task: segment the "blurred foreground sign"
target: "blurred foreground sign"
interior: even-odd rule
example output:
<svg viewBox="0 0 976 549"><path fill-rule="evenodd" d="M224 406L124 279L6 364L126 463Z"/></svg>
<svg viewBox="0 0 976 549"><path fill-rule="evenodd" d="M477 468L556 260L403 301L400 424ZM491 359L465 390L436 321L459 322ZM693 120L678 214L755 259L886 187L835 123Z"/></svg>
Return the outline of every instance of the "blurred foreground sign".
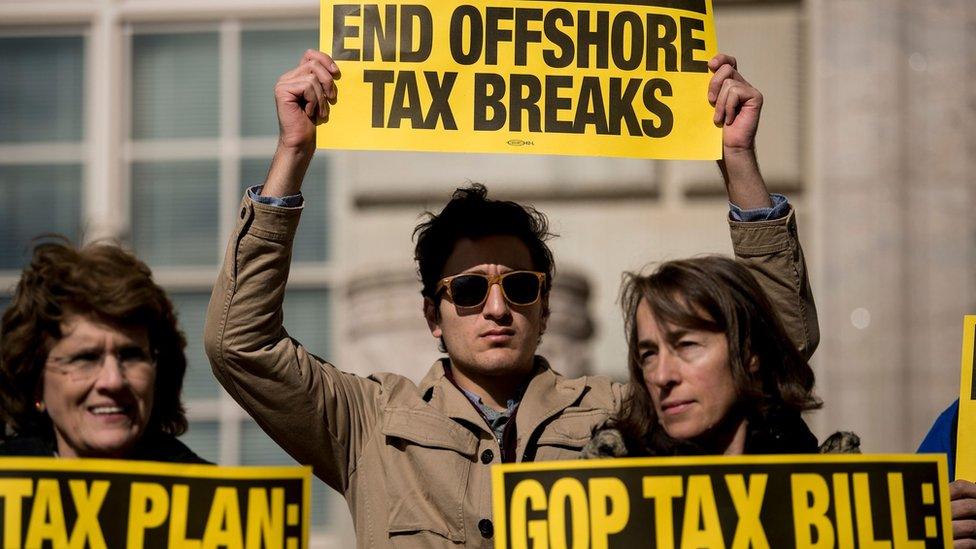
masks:
<svg viewBox="0 0 976 549"><path fill-rule="evenodd" d="M963 328L960 394L956 442L955 478L971 480L976 478L976 376L974 376L974 362L976 362L976 346L974 342L976 338L976 315L968 315L964 317Z"/></svg>
<svg viewBox="0 0 976 549"><path fill-rule="evenodd" d="M946 457L933 455L813 455L670 458L644 458L498 465L493 467L493 509L498 549L515 549L557 547L654 547L661 549L681 547L736 548L756 547L853 548L952 548Z"/></svg>
<svg viewBox="0 0 976 549"><path fill-rule="evenodd" d="M295 548L307 546L310 484L310 469L306 467L225 467L108 460L77 460L46 458L0 458L0 542L3 547L160 547Z"/></svg>
<svg viewBox="0 0 976 549"><path fill-rule="evenodd" d="M586 155L678 159L718 159L721 155L721 130L712 123L713 108L707 103L708 61L717 52L711 0L607 0L599 3L582 0L478 0L460 4L420 0L392 0L363 4L321 0L320 49L335 58L343 76L338 83L338 103L332 110L329 122L318 128L317 144L323 148Z"/></svg>

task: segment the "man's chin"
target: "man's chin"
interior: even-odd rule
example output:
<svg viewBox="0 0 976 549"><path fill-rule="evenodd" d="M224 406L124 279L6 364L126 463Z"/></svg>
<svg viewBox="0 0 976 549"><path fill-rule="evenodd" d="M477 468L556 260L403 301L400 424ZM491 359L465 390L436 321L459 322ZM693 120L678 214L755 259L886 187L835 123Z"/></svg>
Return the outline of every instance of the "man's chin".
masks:
<svg viewBox="0 0 976 549"><path fill-rule="evenodd" d="M505 375L524 374L531 370L533 359L531 355L526 357L511 350L495 349L482 353L478 356L476 362L472 366L476 369L483 375Z"/></svg>

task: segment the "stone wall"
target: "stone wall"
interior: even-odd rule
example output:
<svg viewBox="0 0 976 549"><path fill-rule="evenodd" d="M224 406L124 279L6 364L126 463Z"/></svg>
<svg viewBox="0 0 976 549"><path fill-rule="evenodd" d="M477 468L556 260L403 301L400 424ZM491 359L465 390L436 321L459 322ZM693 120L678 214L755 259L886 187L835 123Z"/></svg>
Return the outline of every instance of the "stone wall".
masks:
<svg viewBox="0 0 976 549"><path fill-rule="evenodd" d="M819 420L823 430L842 428L860 431L867 451L911 451L939 412L958 394L962 315L976 312L976 181L976 91L976 4L970 0L911 1L821 0L807 4L810 19L811 145L812 212L815 217L816 281L823 341L817 355L821 393L828 404Z"/></svg>

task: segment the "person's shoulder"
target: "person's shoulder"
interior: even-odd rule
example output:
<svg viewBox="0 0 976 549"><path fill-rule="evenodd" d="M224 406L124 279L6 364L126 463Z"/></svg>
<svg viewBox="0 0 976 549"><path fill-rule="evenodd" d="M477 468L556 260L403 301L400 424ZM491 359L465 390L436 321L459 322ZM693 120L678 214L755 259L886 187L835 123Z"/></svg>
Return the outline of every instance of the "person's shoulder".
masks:
<svg viewBox="0 0 976 549"><path fill-rule="evenodd" d="M857 454L861 453L860 445L861 441L858 435L849 431L838 431L827 438L818 448L819 453L828 453Z"/></svg>
<svg viewBox="0 0 976 549"><path fill-rule="evenodd" d="M419 391L417 383L402 374L387 372L375 372L365 378L367 381L379 384L384 391L404 391L415 392Z"/></svg>
<svg viewBox="0 0 976 549"><path fill-rule="evenodd" d="M609 391L613 385L619 385L619 383L613 380L610 376L602 375L583 375L575 377L570 377L565 375L549 366L547 362L542 363L546 366L540 369L538 373L547 374L554 376L556 385L575 385L580 384L592 390L605 391Z"/></svg>
<svg viewBox="0 0 976 549"><path fill-rule="evenodd" d="M959 410L959 406L960 404L958 399L957 399L945 409L936 420L935 425L945 426L949 428L954 428L958 420Z"/></svg>
<svg viewBox="0 0 976 549"><path fill-rule="evenodd" d="M168 434L160 433L160 434L148 436L136 450L132 458L139 460L195 464L214 464L199 456L181 441L174 436Z"/></svg>
<svg viewBox="0 0 976 549"><path fill-rule="evenodd" d="M423 396L424 391L435 384L438 380L429 380L430 374L418 385L415 381L399 373L383 372L371 373L366 379L370 382L379 385L377 397L381 407L395 406L420 405L424 401Z"/></svg>
<svg viewBox="0 0 976 549"><path fill-rule="evenodd" d="M582 384L584 387L583 401L613 411L618 409L625 386L606 375L587 375L577 378L561 378L565 382Z"/></svg>
<svg viewBox="0 0 976 549"><path fill-rule="evenodd" d="M0 442L0 456L13 457L17 456L24 457L54 457L54 448L51 442L39 437L23 436L16 436Z"/></svg>
<svg viewBox="0 0 976 549"><path fill-rule="evenodd" d="M957 399L941 413L934 422L917 450L918 453L946 453L954 451L954 440L959 410L959 401Z"/></svg>

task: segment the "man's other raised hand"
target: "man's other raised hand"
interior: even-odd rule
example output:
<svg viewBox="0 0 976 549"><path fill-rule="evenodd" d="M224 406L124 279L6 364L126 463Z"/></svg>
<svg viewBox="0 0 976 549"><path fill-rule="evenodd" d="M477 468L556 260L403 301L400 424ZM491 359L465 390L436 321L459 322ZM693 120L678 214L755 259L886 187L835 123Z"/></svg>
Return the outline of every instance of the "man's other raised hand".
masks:
<svg viewBox="0 0 976 549"><path fill-rule="evenodd" d="M764 96L758 90L746 81L738 71L736 59L729 55L719 53L708 62L708 67L713 73L708 89L708 101L715 107L713 123L723 126L723 147L726 153L744 150L753 150Z"/></svg>

